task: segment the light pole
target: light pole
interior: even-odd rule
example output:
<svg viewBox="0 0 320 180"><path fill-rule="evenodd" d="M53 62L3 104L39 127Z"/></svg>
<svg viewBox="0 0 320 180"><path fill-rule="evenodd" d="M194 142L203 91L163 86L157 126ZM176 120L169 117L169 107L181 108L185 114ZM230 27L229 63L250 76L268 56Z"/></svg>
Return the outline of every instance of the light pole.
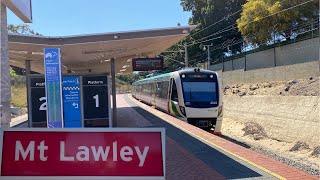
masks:
<svg viewBox="0 0 320 180"><path fill-rule="evenodd" d="M207 50L208 63L207 68L209 71L210 67L210 59L211 61L210 52L210 47L214 46L213 45L211 42L211 45L204 45L203 51L204 49L204 51Z"/></svg>

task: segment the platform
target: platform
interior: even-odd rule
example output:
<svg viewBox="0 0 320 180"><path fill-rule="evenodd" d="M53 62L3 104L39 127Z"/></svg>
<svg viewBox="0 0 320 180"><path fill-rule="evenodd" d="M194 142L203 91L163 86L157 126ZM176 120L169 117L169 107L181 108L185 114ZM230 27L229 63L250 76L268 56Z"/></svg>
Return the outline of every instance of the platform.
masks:
<svg viewBox="0 0 320 180"><path fill-rule="evenodd" d="M118 127L166 127L166 179L220 179L300 179L317 179L317 178L290 166L277 161L220 137L183 122L167 114L157 110L136 100L127 94L117 95L118 117Z"/></svg>

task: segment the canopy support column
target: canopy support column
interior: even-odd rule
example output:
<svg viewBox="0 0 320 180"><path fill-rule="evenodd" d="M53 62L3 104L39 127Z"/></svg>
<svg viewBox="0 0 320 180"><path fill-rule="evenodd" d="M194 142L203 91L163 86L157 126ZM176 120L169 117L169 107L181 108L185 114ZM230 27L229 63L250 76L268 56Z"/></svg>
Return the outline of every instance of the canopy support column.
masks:
<svg viewBox="0 0 320 180"><path fill-rule="evenodd" d="M31 86L30 79L31 69L31 65L30 60L25 60L25 64L26 76L27 97L27 101L28 117L28 125L30 129L32 127L32 123L31 121L32 117L31 116L32 114L30 110L32 105L30 100L31 96Z"/></svg>
<svg viewBox="0 0 320 180"><path fill-rule="evenodd" d="M8 43L7 22L7 15L6 6L0 2L0 18L1 18L0 22L1 28L0 32L1 36L0 43L1 47L0 58L0 107L0 127L5 128L10 128L11 116L10 104L11 100L11 82L10 73L9 58Z"/></svg>
<svg viewBox="0 0 320 180"><path fill-rule="evenodd" d="M112 84L111 82L112 86L112 125L113 127L117 127L117 113L116 96L116 90L115 73L115 59L113 58L111 58L111 74Z"/></svg>

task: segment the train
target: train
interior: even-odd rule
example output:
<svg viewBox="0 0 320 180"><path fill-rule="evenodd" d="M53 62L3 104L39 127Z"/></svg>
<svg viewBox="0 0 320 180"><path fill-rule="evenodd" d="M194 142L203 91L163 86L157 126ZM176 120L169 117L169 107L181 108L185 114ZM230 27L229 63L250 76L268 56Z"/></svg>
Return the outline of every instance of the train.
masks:
<svg viewBox="0 0 320 180"><path fill-rule="evenodd" d="M196 68L191 69L187 69L176 71L170 73L162 74L137 81L132 84L132 96L137 99L169 114L187 123L191 124L204 130L213 132L213 134L220 135L222 122L223 110L221 84L218 77L218 73L213 71Z"/></svg>

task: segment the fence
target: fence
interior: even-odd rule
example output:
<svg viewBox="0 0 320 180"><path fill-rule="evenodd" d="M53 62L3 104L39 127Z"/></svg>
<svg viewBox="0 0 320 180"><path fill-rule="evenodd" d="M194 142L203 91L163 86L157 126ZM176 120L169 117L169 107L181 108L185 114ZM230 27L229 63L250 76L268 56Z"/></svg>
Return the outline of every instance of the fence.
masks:
<svg viewBox="0 0 320 180"><path fill-rule="evenodd" d="M227 61L223 61L220 63L210 66L210 69L216 71L220 70L225 71L229 71L241 69L244 69L245 71L263 68L268 68L272 67L289 65L308 62L317 61L319 60L319 37L305 40L281 46L274 46L273 48L251 53L246 54L239 58L234 59L230 59Z"/></svg>

